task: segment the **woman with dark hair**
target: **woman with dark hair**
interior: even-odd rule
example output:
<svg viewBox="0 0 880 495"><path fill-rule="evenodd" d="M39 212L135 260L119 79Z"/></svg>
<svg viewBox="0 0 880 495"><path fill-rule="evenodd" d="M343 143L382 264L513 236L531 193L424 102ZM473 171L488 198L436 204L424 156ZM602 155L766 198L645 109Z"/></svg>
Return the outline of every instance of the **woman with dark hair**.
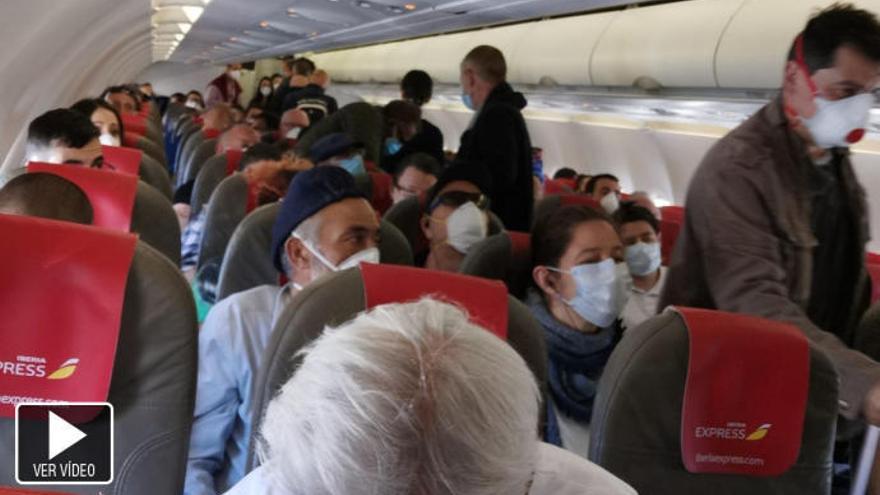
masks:
<svg viewBox="0 0 880 495"><path fill-rule="evenodd" d="M256 107L265 110L267 109L274 93L273 89L272 80L270 77L262 77L259 82L257 92L248 105L248 108Z"/></svg>
<svg viewBox="0 0 880 495"><path fill-rule="evenodd" d="M119 113L112 105L101 99L93 99L82 99L74 104L70 109L80 113L88 117L95 126L100 130L101 134L99 139L102 145L117 146L121 146L122 140L124 133L124 126Z"/></svg>
<svg viewBox="0 0 880 495"><path fill-rule="evenodd" d="M550 398L547 402L547 416L546 441L563 447L583 457L587 457L589 441L589 426L599 379L607 361L622 334L619 317L627 301L631 281L624 257L624 249L612 220L603 212L582 206L561 207L538 220L532 235L533 273L534 287L528 292L527 305L543 328L549 353L548 374Z"/></svg>

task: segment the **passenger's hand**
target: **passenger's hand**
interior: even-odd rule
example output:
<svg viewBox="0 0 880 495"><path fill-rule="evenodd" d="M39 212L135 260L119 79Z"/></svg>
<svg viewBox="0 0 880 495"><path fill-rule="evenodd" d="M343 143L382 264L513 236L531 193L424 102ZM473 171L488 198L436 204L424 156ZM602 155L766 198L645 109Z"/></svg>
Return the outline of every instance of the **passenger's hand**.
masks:
<svg viewBox="0 0 880 495"><path fill-rule="evenodd" d="M863 406L863 413L866 420L870 425L880 426L880 383L875 383L866 396Z"/></svg>

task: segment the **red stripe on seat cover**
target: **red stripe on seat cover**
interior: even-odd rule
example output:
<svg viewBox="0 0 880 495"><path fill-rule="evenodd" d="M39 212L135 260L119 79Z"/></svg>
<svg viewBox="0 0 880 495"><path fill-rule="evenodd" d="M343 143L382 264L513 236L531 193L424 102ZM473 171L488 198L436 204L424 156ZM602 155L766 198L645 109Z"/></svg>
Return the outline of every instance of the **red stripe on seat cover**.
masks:
<svg viewBox="0 0 880 495"><path fill-rule="evenodd" d="M72 182L82 189L90 201L94 214L93 225L126 232L130 230L133 207L137 188L138 178L134 176L80 166L51 164L32 162L27 166L28 172L42 172L55 174Z"/></svg>
<svg viewBox="0 0 880 495"><path fill-rule="evenodd" d="M578 194L563 194L559 195L562 206L585 206L599 210L604 211L599 202L589 196Z"/></svg>
<svg viewBox="0 0 880 495"><path fill-rule="evenodd" d="M239 150L227 150L226 153L226 166L225 175L227 176L231 175L238 170L243 155L243 151Z"/></svg>
<svg viewBox="0 0 880 495"><path fill-rule="evenodd" d="M380 305L392 303L412 302L427 296L452 303L466 310L474 323L486 328L499 337L506 340L508 325L508 294L505 285L500 282L457 274L403 266L362 263L360 267L363 279L367 308L370 309Z"/></svg>
<svg viewBox="0 0 880 495"><path fill-rule="evenodd" d="M126 147L136 148L140 140L144 138L143 134L140 134L136 132L126 129L123 135L122 140L122 144Z"/></svg>
<svg viewBox="0 0 880 495"><path fill-rule="evenodd" d="M370 202L374 209L378 212L381 217L393 205L392 190L393 178L389 174L382 172L368 172L371 180L371 195Z"/></svg>
<svg viewBox="0 0 880 495"><path fill-rule="evenodd" d="M126 130L131 130L139 134L144 135L147 133L147 124L146 117L132 113L121 113L121 119Z"/></svg>
<svg viewBox="0 0 880 495"><path fill-rule="evenodd" d="M0 259L6 260L1 269L3 282L0 288L0 343L0 361L4 361L4 372L0 374L0 398L0 416L14 417L14 401L7 398L27 398L26 402L58 401L101 402L107 400L120 326L126 282L136 243L135 235L95 227L30 217L0 215L0 228L8 242L0 243Z"/></svg>
<svg viewBox="0 0 880 495"><path fill-rule="evenodd" d="M211 139L215 139L219 137L222 133L220 130L211 128L213 129L203 129L202 131L203 135L206 140Z"/></svg>
<svg viewBox="0 0 880 495"><path fill-rule="evenodd" d="M143 151L139 149L133 148L102 145L102 149L104 158L104 166L103 168L138 176L142 158Z"/></svg>
<svg viewBox="0 0 880 495"><path fill-rule="evenodd" d="M693 473L723 473L758 476L774 476L782 474L796 462L801 445L810 373L809 346L803 334L792 325L743 315L687 308L675 308L684 320L689 332L689 361L682 412L681 441L682 460L687 470Z"/></svg>

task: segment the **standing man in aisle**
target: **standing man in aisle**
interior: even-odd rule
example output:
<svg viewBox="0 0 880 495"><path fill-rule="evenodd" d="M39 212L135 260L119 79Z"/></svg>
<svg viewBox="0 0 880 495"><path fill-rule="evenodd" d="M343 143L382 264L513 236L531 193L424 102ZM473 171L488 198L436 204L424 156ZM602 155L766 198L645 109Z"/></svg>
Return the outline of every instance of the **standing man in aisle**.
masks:
<svg viewBox="0 0 880 495"><path fill-rule="evenodd" d="M470 51L461 62L460 79L464 104L476 113L468 128L461 136L457 160L485 168L491 182L488 193L491 209L503 222L507 229L518 231L529 231L533 206L532 157L530 138L521 111L528 103L522 94L514 91L506 81L506 62L501 51L491 46L481 45Z"/></svg>
<svg viewBox="0 0 880 495"><path fill-rule="evenodd" d="M831 358L840 378L840 414L850 419L862 417L872 424L880 426L880 364L851 349L855 327L867 304L868 281L864 264L868 232L865 194L851 167L848 147L863 136L880 78L880 24L872 13L846 5L836 4L812 17L794 41L786 64L781 95L724 138L709 151L690 183L686 206L686 218L672 261L659 309L671 304L716 309L790 322L802 330L808 338Z"/></svg>

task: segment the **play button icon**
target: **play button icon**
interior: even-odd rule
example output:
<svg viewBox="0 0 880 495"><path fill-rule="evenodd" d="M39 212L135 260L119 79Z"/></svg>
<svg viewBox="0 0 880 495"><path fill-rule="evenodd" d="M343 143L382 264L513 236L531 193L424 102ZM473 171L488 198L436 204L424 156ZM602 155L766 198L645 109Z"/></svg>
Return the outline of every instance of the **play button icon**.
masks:
<svg viewBox="0 0 880 495"><path fill-rule="evenodd" d="M108 403L30 403L16 405L16 436L15 440L16 468L15 473L17 483L24 485L108 484L113 482L114 461L113 457L113 407Z"/></svg>
<svg viewBox="0 0 880 495"><path fill-rule="evenodd" d="M77 428L53 412L49 410L48 415L49 420L48 425L48 446L49 460L53 459L66 450L86 437L87 435Z"/></svg>

